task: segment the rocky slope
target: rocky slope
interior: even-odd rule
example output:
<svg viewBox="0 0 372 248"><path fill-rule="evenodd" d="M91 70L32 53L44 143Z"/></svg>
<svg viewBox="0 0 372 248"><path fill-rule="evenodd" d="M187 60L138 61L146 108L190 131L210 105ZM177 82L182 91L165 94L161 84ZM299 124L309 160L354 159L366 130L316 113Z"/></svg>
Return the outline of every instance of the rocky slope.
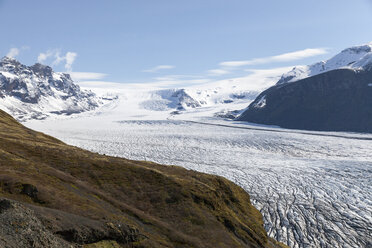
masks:
<svg viewBox="0 0 372 248"><path fill-rule="evenodd" d="M0 176L0 244L7 247L66 247L70 246L97 247L281 247L282 245L269 238L263 228L262 216L250 203L249 195L241 188L221 177L194 172L174 166L165 166L149 162L135 161L99 155L74 147L69 146L53 138L26 128L0 110L0 167L2 172Z"/></svg>
<svg viewBox="0 0 372 248"><path fill-rule="evenodd" d="M73 82L69 74L54 72L51 67L39 64L31 66L25 66L13 58L5 57L0 60L0 107L20 120L35 119L42 119L52 115L68 114L78 113L94 109L100 104L100 101L92 92L81 90L80 87Z"/></svg>
<svg viewBox="0 0 372 248"><path fill-rule="evenodd" d="M246 121L263 124L276 125L287 128L328 131L339 131L372 132L372 54L371 49L372 45L369 45L345 50L339 55L325 63L325 72L316 73L312 76L297 80L303 76L288 77L288 75L283 75L282 79L274 86L261 93L249 106L247 110L242 113L238 120ZM359 60L354 60L356 56L350 56L348 60L344 59L339 59L337 63L334 58L339 58L348 51L354 51L364 54L362 57L359 53ZM330 63L339 65L348 64L348 66L337 69L330 69L326 65Z"/></svg>

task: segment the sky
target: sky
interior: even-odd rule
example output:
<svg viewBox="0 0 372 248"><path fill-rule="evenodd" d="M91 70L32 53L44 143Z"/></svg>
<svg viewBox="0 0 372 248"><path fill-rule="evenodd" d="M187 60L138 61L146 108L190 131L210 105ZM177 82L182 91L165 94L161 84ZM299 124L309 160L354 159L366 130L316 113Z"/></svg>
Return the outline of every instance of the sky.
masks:
<svg viewBox="0 0 372 248"><path fill-rule="evenodd" d="M58 1L42 0L0 0L0 56L12 56L28 66L38 62L52 66L57 71L70 72L77 81L91 81L129 83L169 82L175 85L183 85L244 76L255 70L267 70L313 63L329 58L347 47L372 42L372 0L313 0L309 1L289 0L122 0L97 1L71 0Z"/></svg>

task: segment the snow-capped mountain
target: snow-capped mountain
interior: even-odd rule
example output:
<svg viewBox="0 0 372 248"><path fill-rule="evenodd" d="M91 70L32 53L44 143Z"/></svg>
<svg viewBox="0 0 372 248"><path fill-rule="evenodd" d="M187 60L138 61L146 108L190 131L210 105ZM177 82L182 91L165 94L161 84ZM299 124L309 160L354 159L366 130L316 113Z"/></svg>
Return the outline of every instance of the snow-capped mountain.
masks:
<svg viewBox="0 0 372 248"><path fill-rule="evenodd" d="M5 57L0 60L0 108L11 114L16 118L20 120L35 119L43 119L51 115L59 115L63 114L67 115L92 110L99 106L101 102L93 92L79 89L81 88L73 82L69 74L54 72L51 67L43 65L38 63L32 66L23 65L14 58Z"/></svg>
<svg viewBox="0 0 372 248"><path fill-rule="evenodd" d="M145 100L141 102L141 106L145 109L158 111L171 110L179 110L179 111L188 109L193 108L201 107L202 105L207 104L203 101L200 101L190 96L185 89L166 89L162 90L156 90L148 93L150 94L150 100Z"/></svg>
<svg viewBox="0 0 372 248"><path fill-rule="evenodd" d="M203 89L195 88L181 88L158 90L149 92L150 96L150 100L144 100L140 105L145 109L159 111L173 110L179 113L179 111L186 111L203 107L212 107L217 105L222 106L226 106L233 104L250 101L254 99L258 92L256 91L243 90L239 91L225 91L219 87L214 88Z"/></svg>
<svg viewBox="0 0 372 248"><path fill-rule="evenodd" d="M281 84L293 82L309 77L317 75L328 71L345 68L357 70L365 69L372 66L372 42L364 45L351 47L344 50L330 59L306 66L297 66L287 73L283 74L281 78L277 84Z"/></svg>
<svg viewBox="0 0 372 248"><path fill-rule="evenodd" d="M329 131L337 131L372 132L372 117L371 113L372 99L372 43L363 46L353 47L344 50L339 54L329 60L305 67L305 71L295 67L291 72L284 74L276 85L262 92L237 119L261 124L274 125L288 128L314 130Z"/></svg>

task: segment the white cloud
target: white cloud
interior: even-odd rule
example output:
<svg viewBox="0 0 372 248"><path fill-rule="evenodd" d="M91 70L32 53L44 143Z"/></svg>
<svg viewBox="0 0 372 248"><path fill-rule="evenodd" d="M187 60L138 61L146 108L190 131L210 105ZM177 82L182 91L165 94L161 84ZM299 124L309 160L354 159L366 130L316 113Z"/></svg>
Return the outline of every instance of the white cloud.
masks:
<svg viewBox="0 0 372 248"><path fill-rule="evenodd" d="M172 69L176 67L172 65L159 65L157 66L156 66L152 68L145 70L142 71L144 72L158 72L160 70Z"/></svg>
<svg viewBox="0 0 372 248"><path fill-rule="evenodd" d="M275 62L285 62L294 61L302 59L319 55L322 55L328 53L327 49L323 48L312 48L310 49L306 49L288 53L286 53L279 55L261 58L256 58L251 60L241 61L230 61L222 62L221 61L220 66L227 67L239 67L249 65L254 65L270 63Z"/></svg>
<svg viewBox="0 0 372 248"><path fill-rule="evenodd" d="M246 82L249 83L250 90L254 90L261 91L271 86L277 82L279 80L283 73L285 73L291 70L295 66L290 66L286 67L279 67L267 69L250 69L244 70L251 73L248 76L244 77Z"/></svg>
<svg viewBox="0 0 372 248"><path fill-rule="evenodd" d="M213 69L211 70L206 71L209 73L207 74L209 74L213 76L213 75L216 76L224 75L232 73L230 71L221 69Z"/></svg>
<svg viewBox="0 0 372 248"><path fill-rule="evenodd" d="M65 58L66 61L65 68L67 71L71 71L72 69L72 65L74 62L77 56L77 53L71 52L67 52Z"/></svg>
<svg viewBox="0 0 372 248"><path fill-rule="evenodd" d="M54 58L54 60L52 63L53 66L55 66L59 64L64 61L65 61L65 65L64 66L67 72L68 71L72 71L72 65L74 62L77 56L77 53L73 52L68 52L63 56L60 55L60 51L56 49L54 50L48 50L48 51L44 53L40 53L38 57L38 62L41 63L45 63L46 60L50 58Z"/></svg>
<svg viewBox="0 0 372 248"><path fill-rule="evenodd" d="M233 84L244 84L244 88L254 91L261 91L275 84L280 78L282 74L291 70L293 66L288 67L282 67L267 69L255 69L245 70L249 74L243 77L234 77L216 81L207 77L191 75L169 75L162 77L156 78L152 81L140 83L126 83L103 81L83 81L77 82L80 86L94 91L95 92L115 92L118 90L126 90L131 89L136 91L140 89L147 90L153 90L173 88L181 88L194 87L202 89L205 88L215 88L216 86L223 87Z"/></svg>
<svg viewBox="0 0 372 248"><path fill-rule="evenodd" d="M54 55L54 51L50 50L49 50L45 53L40 53L37 59L37 60L39 63L43 63L50 57Z"/></svg>
<svg viewBox="0 0 372 248"><path fill-rule="evenodd" d="M174 75L166 75L159 77L155 77L154 80L159 81L175 80L182 79L188 80L189 79L197 79L201 77L197 75L190 75L174 74L176 75L172 74Z"/></svg>
<svg viewBox="0 0 372 248"><path fill-rule="evenodd" d="M103 73L89 72L69 72L70 75L74 81L89 80L96 80L103 79L103 78L108 75Z"/></svg>
<svg viewBox="0 0 372 248"><path fill-rule="evenodd" d="M201 75L166 75L159 77L155 77L153 81L148 82L144 82L143 85L146 85L150 87L157 88L165 88L184 87L188 85L201 84L209 82L210 80L207 76Z"/></svg>
<svg viewBox="0 0 372 248"><path fill-rule="evenodd" d="M248 65L251 63L248 61L224 61L226 62L222 62L218 65L225 67L238 67L246 65Z"/></svg>
<svg viewBox="0 0 372 248"><path fill-rule="evenodd" d="M146 87L157 88L175 88L184 87L197 84L202 84L210 82L211 80L207 78L205 78L199 77L201 78L191 79L168 79L160 80L153 82L147 82L140 85L142 85Z"/></svg>
<svg viewBox="0 0 372 248"><path fill-rule="evenodd" d="M291 70L296 66L298 66L299 65L294 65L292 66L282 67L278 67L267 69L246 69L243 71L249 72L253 74L268 75L276 75L281 73L282 74L287 72Z"/></svg>
<svg viewBox="0 0 372 248"><path fill-rule="evenodd" d="M55 58L53 62L52 63L53 66L59 65L64 59L65 61L65 57L64 56L60 56L60 52L59 51L55 51L53 54L54 58Z"/></svg>
<svg viewBox="0 0 372 248"><path fill-rule="evenodd" d="M20 51L19 49L14 47L15 48L11 48L7 54L6 56L9 57L13 58L17 56L18 55Z"/></svg>

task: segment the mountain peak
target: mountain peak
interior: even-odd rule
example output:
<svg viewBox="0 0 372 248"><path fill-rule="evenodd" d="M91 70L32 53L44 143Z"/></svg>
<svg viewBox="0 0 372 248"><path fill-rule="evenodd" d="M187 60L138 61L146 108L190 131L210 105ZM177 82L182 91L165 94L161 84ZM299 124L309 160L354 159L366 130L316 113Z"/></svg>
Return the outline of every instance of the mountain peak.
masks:
<svg viewBox="0 0 372 248"><path fill-rule="evenodd" d="M21 63L19 61L12 57L7 56L3 56L5 57L1 58L0 62L0 66L8 65L12 65L17 66L21 65Z"/></svg>
<svg viewBox="0 0 372 248"><path fill-rule="evenodd" d="M1 62L18 62L15 58L7 56L4 56L1 60Z"/></svg>
<svg viewBox="0 0 372 248"><path fill-rule="evenodd" d="M343 49L341 53L352 53L357 54L364 53L368 53L372 51L372 42L368 43L363 45L355 46L349 48Z"/></svg>
<svg viewBox="0 0 372 248"><path fill-rule="evenodd" d="M73 82L69 74L54 72L50 66L37 63L31 66L27 66L22 64L13 58L7 57L3 57L0 62L0 108L10 113L19 120L36 119L45 118L48 116L58 114L56 115L78 113L94 109L101 104L101 100L92 92L80 89L80 87Z"/></svg>
<svg viewBox="0 0 372 248"><path fill-rule="evenodd" d="M369 70L372 66L372 42L362 45L350 47L343 50L328 60L319 62L311 65L305 66L299 66L295 67L290 71L282 75L281 79L277 82L278 86L280 84L294 82L302 79L320 74L329 71L338 69L343 68L354 70Z"/></svg>
<svg viewBox="0 0 372 248"><path fill-rule="evenodd" d="M30 68L32 71L40 75L44 75L51 76L53 72L53 69L49 66L38 63L37 63L30 67Z"/></svg>

